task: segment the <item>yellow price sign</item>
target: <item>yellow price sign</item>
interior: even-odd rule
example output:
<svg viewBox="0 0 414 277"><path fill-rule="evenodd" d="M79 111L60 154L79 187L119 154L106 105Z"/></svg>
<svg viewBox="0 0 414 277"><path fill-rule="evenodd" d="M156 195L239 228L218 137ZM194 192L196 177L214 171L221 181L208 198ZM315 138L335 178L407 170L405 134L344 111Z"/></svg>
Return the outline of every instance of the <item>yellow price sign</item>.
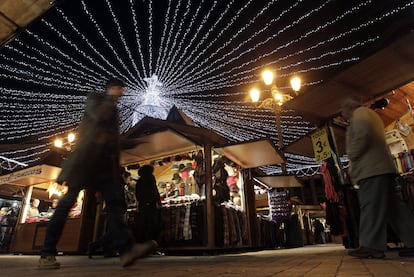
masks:
<svg viewBox="0 0 414 277"><path fill-rule="evenodd" d="M312 133L311 137L316 161L322 161L327 159L331 157L331 152L327 133L325 128L317 130L313 135Z"/></svg>

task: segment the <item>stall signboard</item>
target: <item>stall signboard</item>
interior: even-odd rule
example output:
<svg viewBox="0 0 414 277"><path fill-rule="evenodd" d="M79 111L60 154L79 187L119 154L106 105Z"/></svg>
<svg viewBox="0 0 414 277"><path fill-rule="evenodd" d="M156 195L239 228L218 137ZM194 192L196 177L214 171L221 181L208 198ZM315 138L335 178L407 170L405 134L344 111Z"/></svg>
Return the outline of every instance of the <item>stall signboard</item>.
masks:
<svg viewBox="0 0 414 277"><path fill-rule="evenodd" d="M288 219L290 216L289 194L287 191L278 191L274 188L268 191L269 209L271 220L275 222L282 220Z"/></svg>
<svg viewBox="0 0 414 277"><path fill-rule="evenodd" d="M9 174L4 176L0 176L0 184L5 184L30 176L36 175L40 175L42 172L42 167L40 166L37 166L22 170L21 170L17 172Z"/></svg>
<svg viewBox="0 0 414 277"><path fill-rule="evenodd" d="M6 175L0 176L0 185L5 184L15 185L20 186L24 186L24 187L38 184L52 181L56 180L61 170L59 167L52 166L43 164L45 165L40 165L20 170Z"/></svg>
<svg viewBox="0 0 414 277"><path fill-rule="evenodd" d="M328 139L328 136L325 128L323 128L318 130L311 135L312 142L316 161L322 161L327 159L331 157L331 151Z"/></svg>

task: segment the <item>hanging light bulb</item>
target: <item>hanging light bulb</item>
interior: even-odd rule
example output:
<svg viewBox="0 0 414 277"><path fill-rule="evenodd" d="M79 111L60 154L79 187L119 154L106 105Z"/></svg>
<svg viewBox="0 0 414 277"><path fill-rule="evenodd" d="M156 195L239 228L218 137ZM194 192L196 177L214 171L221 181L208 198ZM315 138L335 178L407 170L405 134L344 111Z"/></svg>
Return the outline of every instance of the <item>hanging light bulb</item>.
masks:
<svg viewBox="0 0 414 277"><path fill-rule="evenodd" d="M265 84L267 85L271 85L273 82L274 77L274 73L270 70L264 70L262 74L262 78Z"/></svg>
<svg viewBox="0 0 414 277"><path fill-rule="evenodd" d="M301 86L301 79L298 77L293 77L290 81L292 89L297 92L298 91L300 90Z"/></svg>
<svg viewBox="0 0 414 277"><path fill-rule="evenodd" d="M68 137L68 142L70 143L74 142L75 138L76 138L74 133L69 133L67 139Z"/></svg>
<svg viewBox="0 0 414 277"><path fill-rule="evenodd" d="M62 148L63 147L63 143L62 139L55 139L54 144L54 146L58 148Z"/></svg>
<svg viewBox="0 0 414 277"><path fill-rule="evenodd" d="M254 88L252 89L251 89L249 93L251 98L252 102L258 102L260 97L260 91L258 89Z"/></svg>

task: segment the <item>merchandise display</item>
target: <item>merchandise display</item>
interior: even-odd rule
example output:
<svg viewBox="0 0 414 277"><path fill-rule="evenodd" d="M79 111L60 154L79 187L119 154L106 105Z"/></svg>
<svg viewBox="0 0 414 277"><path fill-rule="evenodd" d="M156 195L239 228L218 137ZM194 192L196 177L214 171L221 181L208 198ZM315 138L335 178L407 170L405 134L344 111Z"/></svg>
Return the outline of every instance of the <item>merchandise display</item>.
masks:
<svg viewBox="0 0 414 277"><path fill-rule="evenodd" d="M268 191L269 201L270 214L271 220L276 222L281 220L288 219L290 216L291 210L290 212L289 198L289 194L287 191L283 191L279 192L275 189L272 189Z"/></svg>

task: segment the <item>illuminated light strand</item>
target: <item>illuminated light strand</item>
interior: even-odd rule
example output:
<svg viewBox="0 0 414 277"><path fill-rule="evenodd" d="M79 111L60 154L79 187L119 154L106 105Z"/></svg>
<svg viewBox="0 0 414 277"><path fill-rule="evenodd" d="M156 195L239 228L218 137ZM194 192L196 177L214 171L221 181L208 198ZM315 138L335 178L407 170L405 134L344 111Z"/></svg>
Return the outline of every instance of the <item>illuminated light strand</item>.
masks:
<svg viewBox="0 0 414 277"><path fill-rule="evenodd" d="M149 46L149 76L152 76L153 69L152 64L152 45L153 27L153 13L152 4L152 0L150 0L148 1L149 9L149 40L148 38Z"/></svg>
<svg viewBox="0 0 414 277"><path fill-rule="evenodd" d="M359 7L355 7L349 11L339 16L333 21L325 24L316 28L315 28L299 38L300 39L293 40L290 42L284 45L280 46L266 55L267 56L271 55L286 47L292 45L290 44L296 43L312 34L317 32L328 26L329 26L343 18L347 15L363 6L368 2L372 2L371 1L367 1L357 6ZM230 63L229 61L224 64L219 65L222 67ZM350 29L352 30L347 33L351 33L357 30L358 29ZM262 42L255 46L256 49L259 45L260 44L264 44L264 42ZM363 24L361 24L361 28L366 26ZM274 63L276 62L273 62L266 65L267 66ZM252 51L252 49L250 49L245 51L246 54L246 51ZM282 30L277 33L279 33L284 30L282 28ZM239 56L243 54L242 52L237 58L239 58ZM260 57L261 58L265 57L264 56L264 55ZM342 34L343 37L346 34ZM217 70L216 68L213 70ZM270 38L266 39L269 40ZM259 59L258 57L257 62ZM275 36L278 34L274 35ZM293 72L292 75L294 74Z"/></svg>
<svg viewBox="0 0 414 277"><path fill-rule="evenodd" d="M119 37L120 37L123 47L125 50L131 62L131 63L137 74L138 79L142 85L141 88L145 85L142 81L142 77L139 70L138 69L134 59L128 46L124 36L118 20L117 17L114 12L111 4L109 0L105 0L106 3L111 15L111 17L117 28ZM150 32L150 37L152 34L152 32ZM150 0L149 3L153 2Z"/></svg>
<svg viewBox="0 0 414 277"><path fill-rule="evenodd" d="M208 74L203 74L204 72L212 67L216 64L219 63L237 51L243 46L249 42L269 27L272 24L266 24L266 26L259 31L254 32L254 34L234 48L230 51L227 52L218 59L214 60L213 64L210 63L207 67L205 67L201 70L198 69L202 67L209 61L207 60L211 59L216 55L222 50L226 48L236 38L240 35L261 16L264 12L266 10L274 3L270 1L267 6L263 9L252 19L251 19L249 23L241 29L228 40L225 44L220 47L212 54L208 58L201 62L194 68L187 73L192 74L196 71L195 76L199 76L199 75L203 76ZM282 12L277 18L272 20L271 23L278 21L285 14L292 9L298 5L301 0L288 9ZM302 19L307 17L307 16L300 18L296 24L298 24ZM183 75L182 79L186 80L187 76ZM233 58L231 60L240 58L239 57ZM278 32L279 35L284 30ZM312 12L308 13L309 16ZM294 26L295 24L289 25Z"/></svg>
<svg viewBox="0 0 414 277"><path fill-rule="evenodd" d="M248 8L248 6L254 1L250 0L239 10L238 11L235 16L231 18L230 22L222 29L221 29L217 35L195 58L194 56L195 54L201 46L201 44L198 44L189 56L181 63L180 68L179 66L177 70L174 70L174 72L171 77L171 82L170 79L164 81L167 85L176 81L178 77L176 74L179 72L184 72L190 68L189 60L190 61L192 61L191 64L195 61L197 61L201 55L203 55L211 46L215 44L218 39L233 25L240 16L244 10ZM196 38L196 36L193 36L193 38L190 42L188 46L188 48L191 46Z"/></svg>
<svg viewBox="0 0 414 277"><path fill-rule="evenodd" d="M42 65L42 66L46 66L47 68L51 68L57 71L59 71L66 74L79 79L83 79L84 81L88 80L90 82L95 85L95 87L99 86L100 85L92 76L88 76L91 77L89 78L83 74L81 75L73 73L71 70L67 71L63 70L65 69L54 64L40 59L34 56L29 55L18 49L11 47L7 47L4 49L14 52L28 60L32 63L38 63Z"/></svg>
<svg viewBox="0 0 414 277"><path fill-rule="evenodd" d="M256 129L251 129L251 133L250 131L251 136L248 138L253 138L264 137L261 134L265 135L266 137L275 133L276 129L275 126L275 122L272 123L268 125L258 124L252 120L251 124L256 126ZM307 132L299 132L295 131L285 132L285 129L283 133L284 138L289 138L289 142L295 140L301 136L314 129L315 128L309 128L308 127ZM228 136L230 135L231 137L236 138L237 141L241 141L247 137L244 136L247 133L244 131L242 132L243 136L238 136L234 136L233 131L229 132L226 127L222 132L226 134ZM216 119L212 118L218 122L213 123L214 129L218 128L224 125L226 121L222 122L223 124L220 123L221 118ZM239 130L242 124L243 127L243 121L242 123L239 122L237 126ZM274 140L277 141L277 137L274 137ZM214 124L220 125L218 126L214 126ZM283 125L282 125L282 127L287 127ZM245 119L244 123L246 123Z"/></svg>
<svg viewBox="0 0 414 277"><path fill-rule="evenodd" d="M171 88L180 88L180 86L184 88L186 88L187 87L183 86L183 83L178 82L174 84L171 84ZM200 111L204 112L199 115L201 116L205 116L204 115L203 113L207 113L209 111L203 110L205 106L201 105L200 106L196 108L201 110ZM209 120L204 120L203 122L204 126L207 126L214 129L214 125L212 125L207 121ZM197 96L198 95L199 97L204 96L204 94L205 90L200 90L193 96ZM172 102L174 102L174 97L166 97ZM128 112L124 111L121 113L127 116L128 116ZM186 99L185 95L180 95L185 102L185 98ZM234 128L240 128L240 126L237 126L236 125L238 125L238 123L236 124ZM228 117L231 121L231 119L233 116L234 115L231 115ZM375 23L374 21L370 21L373 23L368 23L369 25ZM262 126L267 126L267 123L268 123L271 121L269 121L265 124ZM170 93L170 91L166 91L163 93ZM142 92L137 91L136 93L140 94ZM218 76L218 74L214 72L215 76ZM283 126L284 129L286 126L286 124L281 126ZM193 82L191 84L193 85L197 82ZM191 108L191 103L189 104L190 108ZM242 136L243 133L244 132L240 132ZM182 92L184 92L184 90L179 91ZM236 119L242 119L240 118L242 117L238 118ZM316 68L314 67L309 67L312 68ZM281 57L283 58L287 57L285 56L286 57ZM237 117L235 114L234 116ZM200 88L202 87L200 86L199 86ZM356 29L359 30L361 29ZM269 53L264 53L267 54ZM227 83L228 84L231 82ZM222 110L217 110L220 111ZM168 50L170 50L169 48ZM285 72L284 74L286 74ZM209 75L208 77L210 77ZM245 83L244 81L243 83ZM208 92L207 94L209 94ZM219 95L218 97L220 97ZM300 124L302 124L301 122ZM183 96L185 97L182 97ZM197 121L197 118L196 119ZM249 123L250 125L250 122Z"/></svg>
<svg viewBox="0 0 414 277"><path fill-rule="evenodd" d="M362 29L382 20L387 17L397 13L413 5L414 3L413 1L406 5L393 10L393 11L385 13L385 14L379 17L376 17L375 20L369 20L361 24L357 27L354 27L349 30L345 32L342 32L338 35L329 39L329 40L323 42L319 42L316 46L315 48L318 47L326 42L330 42L334 40L337 40ZM272 55L281 49L276 49L259 57L262 59ZM266 65L268 66L276 63L277 61L275 62L271 62ZM291 57L289 55L285 57L287 58Z"/></svg>
<svg viewBox="0 0 414 277"><path fill-rule="evenodd" d="M206 59L197 66L181 78L188 79L188 75L191 75L191 77L194 81L204 77L209 73L204 73L218 63L220 64L212 69L215 71L228 65L234 61L239 59L243 56L255 50L261 46L273 40L281 34L300 23L300 22L309 17L313 14L323 9L331 0L327 0L321 5L295 20L290 24L281 29L277 33L258 43L254 46L242 52L236 56L230 59L223 63L219 62L221 62L234 53L244 45L249 42L256 37L256 32L249 38L236 47L231 50L218 59L217 59L212 63L200 70L198 69L202 66L207 63ZM280 46L282 50L292 44L291 42ZM301 40L307 36L304 36L299 39ZM186 82L184 80L184 85Z"/></svg>
<svg viewBox="0 0 414 277"><path fill-rule="evenodd" d="M100 82L101 78L101 77L98 78L94 75L90 75L90 73L87 74L86 72L75 68L68 64L60 60L50 56L46 56L43 52L34 46L30 47L22 42L17 38L13 42L25 48L30 51L30 50L34 51L34 52L45 60L49 60L54 63L59 64L59 65L62 69L64 68L68 70L64 71L70 74L76 74L71 72L75 72L78 74L74 76L82 76L89 79L94 81L95 82ZM10 46L13 50L20 51L9 45L7 45L6 48Z"/></svg>
<svg viewBox="0 0 414 277"><path fill-rule="evenodd" d="M43 44L47 46L55 51L65 58L66 58L66 60L73 63L87 71L95 75L100 76L102 76L100 74L93 70L85 66L81 63L73 59L67 54L62 51L53 45L42 38L36 34L30 31L31 30L26 30L26 33L36 39Z"/></svg>
<svg viewBox="0 0 414 277"><path fill-rule="evenodd" d="M155 73L158 77L159 75L161 80L162 78L162 76L160 71L161 67L160 65L161 61L161 56L164 50L163 46L167 31L167 26L169 26L169 21L171 9L171 1L173 0L168 0L168 4L167 9L165 17L164 15L165 20L163 24L163 29L159 46L158 51L158 53L156 63ZM136 25L135 31L138 32L138 29ZM135 21L134 19L134 23L135 25ZM149 72L147 75L149 76ZM203 1L205 0L201 0Z"/></svg>
<svg viewBox="0 0 414 277"><path fill-rule="evenodd" d="M169 67L170 69L171 65L175 60L179 50L182 45L186 35L188 34L190 28L186 28L187 30L183 37L178 44L178 49L175 50L178 40L178 36L182 33L180 32L176 32L173 41L173 43L170 49L170 53L174 53L167 56L165 63L162 67L162 68L166 67L166 72L169 72ZM187 5L186 5L184 14L181 18L180 22L179 23L178 30L181 30L183 27L183 25L187 18L190 11L191 0L187 0ZM163 80L163 76L161 74L160 79Z"/></svg>
<svg viewBox="0 0 414 277"><path fill-rule="evenodd" d="M68 122L64 125L59 126L54 128L50 128L50 124L57 123L52 120L50 120L49 126L44 126L45 129L40 129L39 127L35 127L28 129L27 127L25 130L21 131L17 129L15 131L13 134L5 133L1 132L1 135L5 137L9 140L13 140L15 139L29 137L35 135L41 135L44 136L40 138L44 138L48 135L45 135L52 132L55 133L57 129L58 130L67 130L69 126L70 127L73 127L73 122L69 120L67 120ZM66 122L65 121L59 122L60 121L56 122L61 124ZM31 133L27 134L28 130ZM53 135L50 136L54 136L54 133Z"/></svg>
<svg viewBox="0 0 414 277"><path fill-rule="evenodd" d="M10 159L0 155L0 168L5 169L9 171L11 171L17 168L23 168L28 166L28 164L22 163L16 160Z"/></svg>
<svg viewBox="0 0 414 277"><path fill-rule="evenodd" d="M138 25L138 21L134 6L134 0L129 0L133 22L135 34L135 42L136 40L139 56L140 56L141 66L143 70L143 74L148 76L151 74L145 70L147 69L146 68L144 60L141 42ZM169 10L170 8L171 0L167 0L169 1L168 8Z"/></svg>
<svg viewBox="0 0 414 277"><path fill-rule="evenodd" d="M224 78L218 79L219 76L227 75L236 70L244 67L245 66L235 67L230 70L221 73L212 77L210 77L197 84L201 86L206 83L210 85L217 83L218 82L225 84L229 78L232 83L227 83L226 86L234 86L233 83L237 83L244 79L253 77L251 75L241 78L234 78L239 75L250 74L253 72L257 74L258 69L265 68L270 65L279 61L286 60L286 56L271 63L266 64L262 66L258 66L249 70L239 72L235 74ZM278 72L307 63L313 62L324 58L328 56L333 56L353 49L373 42L379 39L378 35L376 38L371 38L361 42L348 46L343 47L339 50L327 52L315 57L311 57L305 60L300 61L288 65L282 66L276 69ZM300 72L294 72L289 75L294 75ZM278 75L281 77L287 76L287 74ZM252 83L256 83L258 81L253 79ZM305 52L307 50L301 50L301 52ZM332 63L332 65L337 65L339 64ZM191 85L186 87L191 88Z"/></svg>
<svg viewBox="0 0 414 277"><path fill-rule="evenodd" d="M106 44L111 50L117 60L128 74L130 77L134 79L134 77L124 62L119 56L117 52L105 35L93 16L89 11L84 0L81 0L81 4L84 12L85 12L89 19L93 24L95 28L100 36L105 42ZM128 78L125 79L131 84L135 83L134 82Z"/></svg>
<svg viewBox="0 0 414 277"><path fill-rule="evenodd" d="M34 157L33 154L26 154L28 155L19 156L18 159L20 161L24 160L23 161L23 162L28 164L31 163L26 160L23 159L30 158ZM50 151L49 149L45 149L43 150L38 152L35 154L40 155L46 153ZM34 161L38 160L40 160L35 158Z"/></svg>
<svg viewBox="0 0 414 277"><path fill-rule="evenodd" d="M200 94L194 95L195 92L205 91L204 86L196 86L186 89L176 89L176 91L169 96L172 98L177 99L208 98L214 98L233 97L239 95L243 95L247 98L250 99L248 91L229 93L210 93ZM324 82L322 80L318 80L316 81L303 83L301 87L309 87L317 85ZM231 87L232 86L213 86L208 88L212 90L227 87ZM243 82L243 84L247 84L258 83L258 80L250 82ZM264 93L269 93L269 90L264 90Z"/></svg>
<svg viewBox="0 0 414 277"><path fill-rule="evenodd" d="M49 149L43 149L47 146L43 145L42 146L43 150L40 150L36 152L32 152L34 150L29 148L26 151L26 149L22 152L11 152L5 155L9 155L13 157L13 159L14 159L20 162L30 165L30 163L40 160L39 156L49 151ZM30 154L22 154L25 152L31 152ZM4 155L5 151L4 153L0 153L0 155ZM38 150L38 148L35 149ZM34 159L32 158L35 157Z"/></svg>
<svg viewBox="0 0 414 277"><path fill-rule="evenodd" d="M173 36L172 31L174 28L176 24L178 16L179 11L183 1L181 0L179 0L177 5L174 11L173 20L172 18L172 23L170 24L171 28L169 32L168 33L167 39L165 45L166 46L162 48L160 63L159 67L161 71L160 72L160 79L163 80L163 68L165 67L167 51L170 49L170 42Z"/></svg>
<svg viewBox="0 0 414 277"><path fill-rule="evenodd" d="M213 12L217 5L218 1L213 1L213 5L209 10L207 14L204 17L198 27L195 34L188 45L187 50L189 46L193 44L196 39L199 35L201 30L203 29L209 18L212 12ZM174 63L170 62L168 67L167 67L165 71L167 76L165 79L163 75L163 79L167 86L169 82L167 77L171 75L170 71L171 65ZM213 27L208 30L206 35L204 36L206 37L208 37L213 30L215 26L215 24ZM173 64L176 65L172 68L174 68L181 62L181 58L176 62ZM203 37L201 41L197 44L201 46L204 42L204 37ZM174 59L170 60L175 60L176 55L174 55ZM205 1L201 2L204 3L204 2ZM218 22L215 23L218 24ZM183 41L184 40L180 41L183 42ZM198 51L196 50L195 50L193 51ZM177 39L177 34L176 37ZM198 49L197 47L195 48Z"/></svg>
<svg viewBox="0 0 414 277"><path fill-rule="evenodd" d="M96 55L100 57L103 62L113 70L116 72L126 80L128 79L125 75L120 72L120 70L115 67L97 50L96 49L85 35L81 33L77 27L75 25L64 13L61 9L58 8L56 9L58 13L71 27L74 32L82 38L82 39ZM107 73L111 75L113 73L110 71L106 70Z"/></svg>
<svg viewBox="0 0 414 277"><path fill-rule="evenodd" d="M91 57L84 51L81 49L74 43L62 33L53 26L49 22L44 19L41 19L41 22L45 24L48 28L56 33L60 38L74 49L85 58L95 65L101 70L105 72L106 74L110 74L111 73Z"/></svg>
<svg viewBox="0 0 414 277"><path fill-rule="evenodd" d="M174 56L171 60L176 62L169 64L166 70L162 72L163 73L160 77L166 85L168 88L168 81L166 78L169 78L169 74L175 70L179 64L181 64L182 60L186 55L190 47L198 36L200 29L197 29L196 32L190 42L187 44L179 58L177 59L175 53L174 55ZM186 28L186 32L183 37L179 44L179 49L176 53L177 55L181 50L184 42L190 33L190 30L192 30L194 23L195 25L195 20L198 16L201 10L202 5L204 4L204 0L201 0L201 1L198 6L195 13L191 19L190 21L190 25ZM207 34L201 39L201 40L199 44L202 44ZM165 78L164 72L168 74ZM164 29L165 31L167 27L165 24ZM231 4L235 1L233 0L232 0ZM218 21L222 20L221 19L220 17ZM171 69L171 65L173 66ZM213 25L212 30L214 27ZM157 64L158 66L158 61Z"/></svg>
<svg viewBox="0 0 414 277"><path fill-rule="evenodd" d="M43 78L47 78L47 80L52 76L57 78L52 78L55 82L59 83L62 82L60 78L66 82L62 84L69 84L72 82L73 86L82 89L93 89L93 87L89 86L85 86L81 84L82 82L77 79L71 78L72 77L67 77L64 75L47 70L25 62L13 59L3 55L0 55L0 58L7 60L15 64L21 65L24 68L29 68L33 70L34 71L23 71L19 73L26 74L33 74L32 76L45 76L36 78L46 80ZM11 71L13 71L8 68L3 68L6 66L2 65L4 66L0 66L3 70L4 69ZM41 72L41 74L37 74L35 75L35 71L40 72Z"/></svg>
<svg viewBox="0 0 414 277"><path fill-rule="evenodd" d="M52 78L48 77L40 77L40 75L38 75L34 76L38 79L33 79L25 77L26 78L19 77L15 75L11 74L8 74L0 73L0 76L6 79L14 79L23 82L29 82L41 85L60 88L67 89L73 88L74 87L69 85L71 84L67 82L62 82L67 84L69 86L65 86L58 84L51 83L48 81L54 81ZM0 65L1 69L2 68L4 67ZM24 73L26 71L20 71ZM28 73L27 70L26 73ZM30 75L32 75L31 72ZM12 69L11 72L13 71Z"/></svg>
<svg viewBox="0 0 414 277"><path fill-rule="evenodd" d="M249 136L245 136L247 132L243 132L243 136L231 134L233 133L233 131L229 132L224 128L218 127L225 125L229 125L228 122L238 122L234 118L230 117L224 113L222 113L218 110L214 115L208 114L198 114L198 118L205 118L209 117L209 120L212 120L210 125L218 124L219 126L214 126L214 129L219 128L221 132L226 134L227 136L231 136L232 138L236 138L236 140L240 140L240 138L244 139L248 139L257 138L260 133L268 135L270 134L264 130L270 131L270 133L274 133L276 127L274 120L269 126L263 126L261 131L261 128L257 128L257 124L252 120L252 124L248 124L245 119L240 120L240 125L245 125L244 129L251 129ZM295 134L293 136L289 135L289 132L285 133L284 131L284 137L289 138L297 138L300 133L296 132L291 132ZM192 110L203 110L201 109L197 109L197 103ZM313 125L308 131L314 129ZM282 127L285 127L282 123Z"/></svg>

